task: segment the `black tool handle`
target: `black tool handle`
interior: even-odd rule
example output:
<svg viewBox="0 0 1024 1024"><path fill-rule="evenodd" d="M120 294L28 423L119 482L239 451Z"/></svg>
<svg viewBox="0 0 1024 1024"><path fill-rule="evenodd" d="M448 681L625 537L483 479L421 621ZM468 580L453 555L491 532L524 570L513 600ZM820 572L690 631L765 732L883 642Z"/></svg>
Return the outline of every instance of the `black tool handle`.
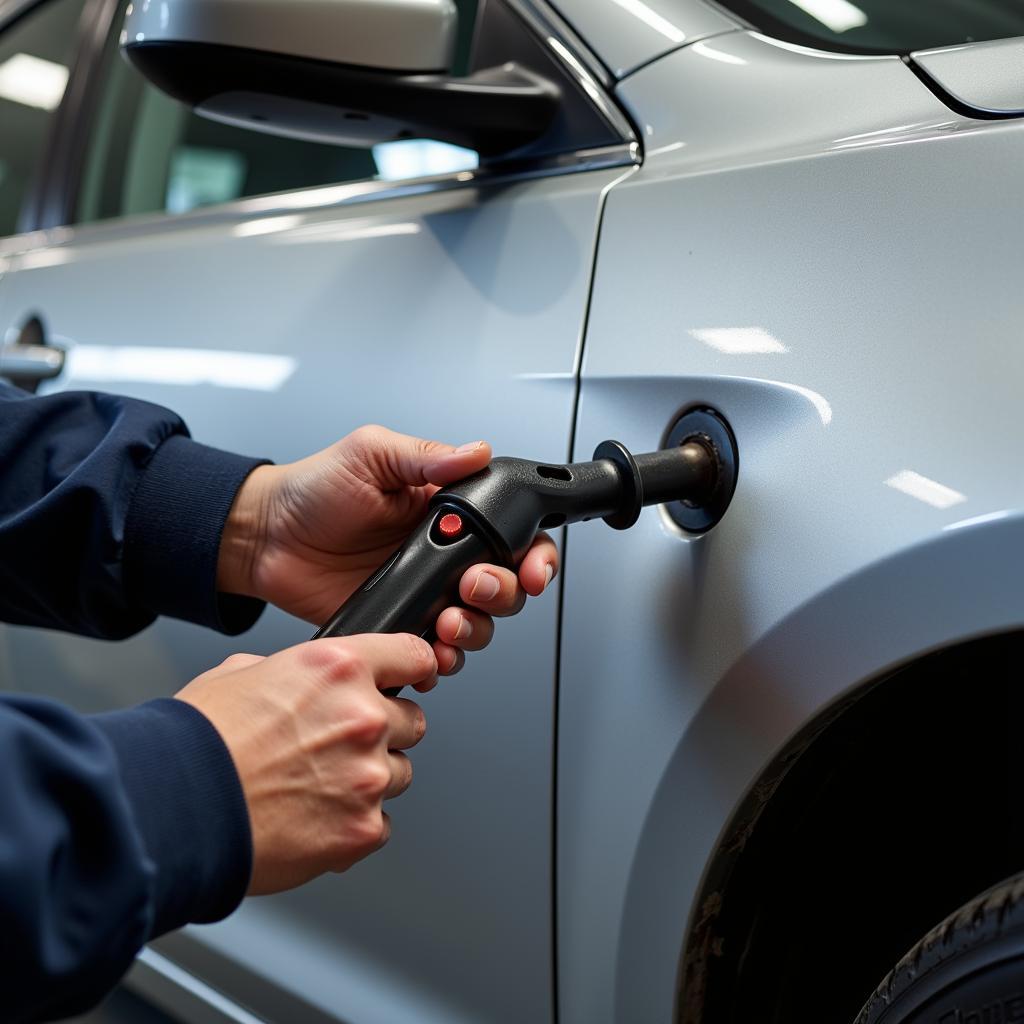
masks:
<svg viewBox="0 0 1024 1024"><path fill-rule="evenodd" d="M410 535L405 544L378 568L314 635L312 639L368 633L411 633L431 640L437 617L447 606L460 604L458 589L462 574L476 563L501 561L472 519L464 510L442 504Z"/></svg>

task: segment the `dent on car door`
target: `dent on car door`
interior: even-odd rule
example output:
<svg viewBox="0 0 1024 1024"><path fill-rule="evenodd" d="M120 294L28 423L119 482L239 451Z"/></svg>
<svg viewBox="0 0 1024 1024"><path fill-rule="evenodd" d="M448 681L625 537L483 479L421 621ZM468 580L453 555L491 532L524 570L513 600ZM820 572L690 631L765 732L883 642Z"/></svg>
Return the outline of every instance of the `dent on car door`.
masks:
<svg viewBox="0 0 1024 1024"><path fill-rule="evenodd" d="M142 84L111 53L73 215L81 224L18 240L14 268L5 283L4 330L36 316L69 348L65 373L49 387L118 390L174 408L203 442L284 461L308 454L366 421L458 443L484 436L499 451L558 461L566 458L574 406L576 369L601 199L623 167L484 185L468 174L406 189L381 182L322 184L382 173L368 154L262 136L201 122ZM394 838L383 852L342 877L328 877L293 894L249 902L226 923L170 937L161 950L268 1020L544 1021L552 1015L551 818L556 599L552 594L499 628L492 647L425 700L431 731L416 755L417 784L394 810ZM107 644L39 631L9 630L3 684L44 692L89 711L165 695L238 648L263 654L307 638L312 628L269 609L250 635L230 640L175 621L162 621L127 643ZM280 182L323 186L198 209L204 203L271 189Z"/></svg>

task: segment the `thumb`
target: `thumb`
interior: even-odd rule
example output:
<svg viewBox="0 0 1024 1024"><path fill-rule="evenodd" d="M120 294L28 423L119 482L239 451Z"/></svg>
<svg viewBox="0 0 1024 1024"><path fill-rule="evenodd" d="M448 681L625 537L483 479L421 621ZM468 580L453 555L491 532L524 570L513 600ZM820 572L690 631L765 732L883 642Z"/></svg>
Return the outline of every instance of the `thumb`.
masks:
<svg viewBox="0 0 1024 1024"><path fill-rule="evenodd" d="M491 448L486 442L476 441L458 447L394 432L381 427L364 427L350 435L349 442L354 442L361 461L372 471L376 484L385 491L405 485L420 486L427 484L445 485L475 473L486 467L491 458Z"/></svg>
<svg viewBox="0 0 1024 1024"><path fill-rule="evenodd" d="M434 442L427 442L431 447L430 452L425 452L422 467L423 478L428 482L442 486L464 478L482 470L489 464L492 454L490 445L482 440L455 447Z"/></svg>

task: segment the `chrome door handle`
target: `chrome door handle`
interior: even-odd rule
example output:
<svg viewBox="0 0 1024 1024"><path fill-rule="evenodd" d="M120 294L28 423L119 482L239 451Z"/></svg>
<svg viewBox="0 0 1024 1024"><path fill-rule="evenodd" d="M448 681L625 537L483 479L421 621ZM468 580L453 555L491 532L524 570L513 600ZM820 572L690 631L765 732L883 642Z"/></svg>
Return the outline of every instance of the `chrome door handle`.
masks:
<svg viewBox="0 0 1024 1024"><path fill-rule="evenodd" d="M44 326L39 316L33 316L19 329L8 333L9 340L0 346L0 374L19 386L31 391L35 390L42 381L57 377L64 369L66 354L65 349L49 344Z"/></svg>
<svg viewBox="0 0 1024 1024"><path fill-rule="evenodd" d="M0 373L16 380L23 380L37 383L58 376L63 370L66 357L65 350L45 345L38 345L16 342L0 347Z"/></svg>

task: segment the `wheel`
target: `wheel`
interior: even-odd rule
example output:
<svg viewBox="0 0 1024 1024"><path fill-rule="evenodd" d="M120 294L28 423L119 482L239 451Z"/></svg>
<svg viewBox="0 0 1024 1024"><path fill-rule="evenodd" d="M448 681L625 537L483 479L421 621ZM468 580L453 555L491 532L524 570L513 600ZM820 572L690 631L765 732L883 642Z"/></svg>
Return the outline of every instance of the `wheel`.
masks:
<svg viewBox="0 0 1024 1024"><path fill-rule="evenodd" d="M971 900L934 928L902 958L875 991L855 1020L859 1024L1024 1024L1024 872L1007 879Z"/></svg>

